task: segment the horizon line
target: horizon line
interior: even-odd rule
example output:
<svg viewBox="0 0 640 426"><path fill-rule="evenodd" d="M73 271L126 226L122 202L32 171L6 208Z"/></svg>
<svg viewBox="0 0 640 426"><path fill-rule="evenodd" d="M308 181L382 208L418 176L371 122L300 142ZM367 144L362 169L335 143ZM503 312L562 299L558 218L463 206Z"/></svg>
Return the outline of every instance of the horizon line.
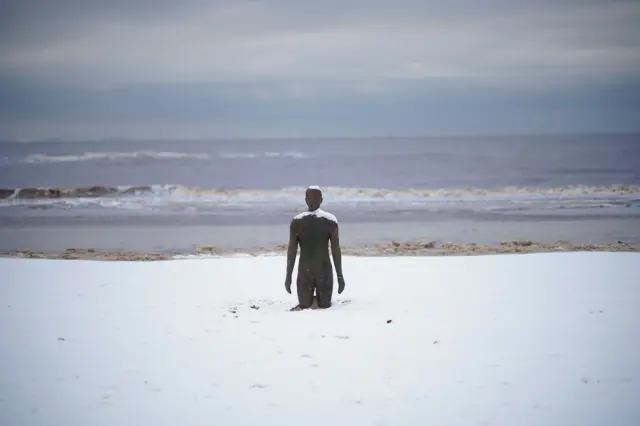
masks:
<svg viewBox="0 0 640 426"><path fill-rule="evenodd" d="M22 143L98 143L121 142L211 142L235 142L250 141L254 142L269 141L297 141L340 140L400 140L469 138L492 137L496 138L515 137L551 137L584 136L590 137L597 136L640 136L640 131L564 132L512 132L478 133L468 132L425 135L395 135L391 134L385 135L341 136L285 136L281 137L269 136L205 137L131 137L119 136L88 138L72 138L56 137L25 139L14 139L4 138L0 139L0 144L5 143L15 144Z"/></svg>

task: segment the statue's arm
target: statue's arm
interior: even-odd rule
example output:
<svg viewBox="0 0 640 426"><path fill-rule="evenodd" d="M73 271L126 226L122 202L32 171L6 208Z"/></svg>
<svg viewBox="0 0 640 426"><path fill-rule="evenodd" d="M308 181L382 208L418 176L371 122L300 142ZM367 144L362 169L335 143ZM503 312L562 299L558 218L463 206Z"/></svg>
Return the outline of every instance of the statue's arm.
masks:
<svg viewBox="0 0 640 426"><path fill-rule="evenodd" d="M290 222L289 239L287 254L287 273L286 277L291 279L293 271L297 254L298 242L299 242L295 219Z"/></svg>
<svg viewBox="0 0 640 426"><path fill-rule="evenodd" d="M342 268L341 249L339 239L339 227L337 223L335 223L331 230L330 235L331 249L333 261L336 272L337 277L341 278L343 274L342 272Z"/></svg>

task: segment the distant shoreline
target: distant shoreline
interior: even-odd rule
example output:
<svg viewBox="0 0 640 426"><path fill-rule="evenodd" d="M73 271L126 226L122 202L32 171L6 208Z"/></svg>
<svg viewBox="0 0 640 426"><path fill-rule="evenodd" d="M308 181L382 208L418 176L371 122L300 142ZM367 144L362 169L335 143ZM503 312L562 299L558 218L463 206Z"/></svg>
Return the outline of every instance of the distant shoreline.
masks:
<svg viewBox="0 0 640 426"><path fill-rule="evenodd" d="M606 244L576 244L565 241L559 241L552 243L543 243L526 240L506 241L496 245L469 243L458 244L415 241L403 242L393 241L388 243L342 248L342 256L379 256L383 257L406 256L470 256L500 254L520 254L566 252L640 252L640 245L628 244L620 241ZM28 250L19 250L0 252L0 257L11 258L86 260L113 261L154 261L241 255L255 256L268 255L286 255L286 244L255 249L237 248L219 248L212 246L204 246L189 252L117 251L106 251L89 248L69 248L63 251L51 252L43 252Z"/></svg>

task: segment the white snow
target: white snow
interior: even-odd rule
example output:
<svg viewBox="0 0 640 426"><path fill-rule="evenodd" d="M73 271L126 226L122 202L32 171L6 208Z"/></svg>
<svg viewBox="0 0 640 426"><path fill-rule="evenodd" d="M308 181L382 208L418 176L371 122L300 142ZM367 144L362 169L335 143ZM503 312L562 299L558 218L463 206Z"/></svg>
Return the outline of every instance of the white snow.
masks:
<svg viewBox="0 0 640 426"><path fill-rule="evenodd" d="M311 211L304 212L299 214L294 217L294 220L298 220L306 216L311 215L324 218L334 222L338 223L336 216L319 208L318 209Z"/></svg>
<svg viewBox="0 0 640 426"><path fill-rule="evenodd" d="M141 263L21 259L0 259L0 422L3 426L56 425L305 425L482 425L539 426L638 425L640 415L640 255L628 253L563 253L553 254L426 258L343 258L347 288L330 310L288 312L297 300L284 291L285 257L228 258Z"/></svg>

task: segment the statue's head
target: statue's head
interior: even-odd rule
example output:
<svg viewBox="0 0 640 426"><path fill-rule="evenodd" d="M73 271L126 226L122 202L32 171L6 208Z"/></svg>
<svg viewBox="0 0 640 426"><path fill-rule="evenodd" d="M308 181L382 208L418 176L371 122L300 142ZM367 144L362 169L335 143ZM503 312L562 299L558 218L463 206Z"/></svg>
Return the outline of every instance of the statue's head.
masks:
<svg viewBox="0 0 640 426"><path fill-rule="evenodd" d="M323 201L321 189L317 186L309 186L306 191L305 196L305 201L307 205L311 211L318 209Z"/></svg>

